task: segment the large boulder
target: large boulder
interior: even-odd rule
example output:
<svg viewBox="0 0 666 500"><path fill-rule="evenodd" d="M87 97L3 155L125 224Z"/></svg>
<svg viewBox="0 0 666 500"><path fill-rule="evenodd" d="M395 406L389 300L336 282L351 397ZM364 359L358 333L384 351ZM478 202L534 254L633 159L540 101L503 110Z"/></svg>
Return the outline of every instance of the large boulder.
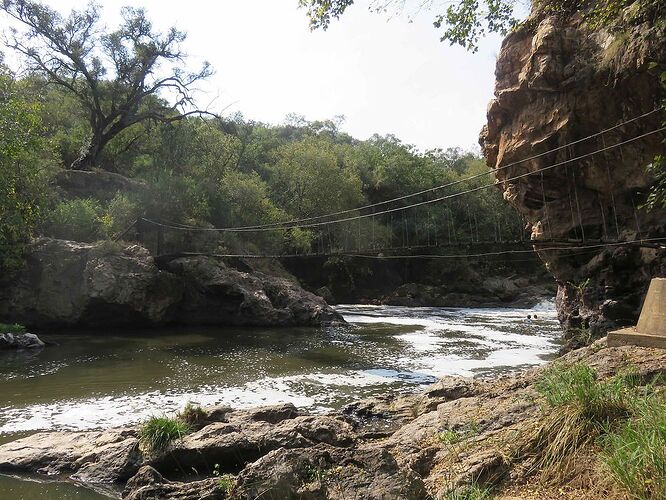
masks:
<svg viewBox="0 0 666 500"><path fill-rule="evenodd" d="M68 326L87 327L131 325L147 326L164 323L171 319L176 305L182 297L182 286L176 276L158 269L148 251L137 245L123 245L110 243L92 244L53 239L41 239L35 243L26 258L26 266L13 280L0 288L0 318L35 327L64 327Z"/></svg>
<svg viewBox="0 0 666 500"><path fill-rule="evenodd" d="M44 238L36 242L28 253L24 269L0 285L0 319L24 324L33 327L76 327L153 326L171 323L195 325L317 325L342 319L323 299L302 289L295 280L282 276L274 276L251 270L239 270L217 259L198 256L183 257L166 263L157 263L146 249L140 246L109 242L92 244Z"/></svg>
<svg viewBox="0 0 666 500"><path fill-rule="evenodd" d="M218 259L202 256L180 257L167 263L164 268L179 278L184 290L184 295L177 312L178 321L183 323L253 325L317 325L332 321L338 321L342 318L320 297L303 289L295 280L284 277L269 275L259 271L240 270L226 265Z"/></svg>

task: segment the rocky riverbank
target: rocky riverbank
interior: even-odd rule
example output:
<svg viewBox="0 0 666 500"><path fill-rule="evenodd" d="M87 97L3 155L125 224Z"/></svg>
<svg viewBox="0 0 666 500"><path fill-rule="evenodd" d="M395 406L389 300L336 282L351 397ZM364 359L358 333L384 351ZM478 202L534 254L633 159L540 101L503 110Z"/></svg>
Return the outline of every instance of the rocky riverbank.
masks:
<svg viewBox="0 0 666 500"><path fill-rule="evenodd" d="M36 241L27 254L25 267L12 277L3 277L0 286L0 319L7 322L16 322L32 328L110 327L127 326L150 327L168 324L199 325L230 325L281 326L316 325L343 320L322 298L301 288L296 279L274 263L270 274L246 262L227 262L203 256L183 256L160 262L156 261L146 249L138 245L105 241L95 244L45 238Z"/></svg>
<svg viewBox="0 0 666 500"><path fill-rule="evenodd" d="M195 413L190 433L170 443L164 451L149 451L137 427L95 432L56 432L40 433L0 446L0 471L7 473L54 475L105 490L112 486L125 499L172 498L187 499L212 498L359 498L394 499L441 498L455 489L479 485L494 487L499 498L583 498L595 487L606 488L606 496L612 498L619 491L607 482L594 483L597 471L591 457L596 451L594 442L581 449L581 458L556 481L548 481L535 465L539 451L526 452L526 443L534 443L534 429L540 429L550 412L537 384L552 365L493 380L446 377L417 395L390 395L352 403L338 412L326 415L308 415L289 404L245 410L214 406ZM594 370L599 384L631 368L633 387L651 384L666 372L666 351L632 347L608 348L603 338L590 346L569 353L556 362L560 366L587 366Z"/></svg>

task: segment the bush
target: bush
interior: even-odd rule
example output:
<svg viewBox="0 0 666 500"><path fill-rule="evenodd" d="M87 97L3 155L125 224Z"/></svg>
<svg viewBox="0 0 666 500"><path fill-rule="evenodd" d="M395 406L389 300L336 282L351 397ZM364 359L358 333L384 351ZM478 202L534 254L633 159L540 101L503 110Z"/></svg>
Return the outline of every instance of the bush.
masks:
<svg viewBox="0 0 666 500"><path fill-rule="evenodd" d="M8 324L0 323L0 334L9 333L23 333L27 330L26 329L23 325L17 324Z"/></svg>
<svg viewBox="0 0 666 500"><path fill-rule="evenodd" d="M146 421L140 428L140 441L149 451L154 452L164 451L172 442L181 438L190 432L191 428L188 424L178 419L171 418L164 416L159 417L153 416Z"/></svg>
<svg viewBox="0 0 666 500"><path fill-rule="evenodd" d="M61 202L56 206L48 219L46 231L48 235L58 238L78 241L89 242L95 241L101 235L101 222L102 208L99 202L93 199L84 199L79 198Z"/></svg>
<svg viewBox="0 0 666 500"><path fill-rule="evenodd" d="M133 223L141 216L142 212L141 208L138 203L134 202L126 195L118 192L115 197L110 201L103 216L100 219L103 231L106 236L113 239L120 237L128 228Z"/></svg>

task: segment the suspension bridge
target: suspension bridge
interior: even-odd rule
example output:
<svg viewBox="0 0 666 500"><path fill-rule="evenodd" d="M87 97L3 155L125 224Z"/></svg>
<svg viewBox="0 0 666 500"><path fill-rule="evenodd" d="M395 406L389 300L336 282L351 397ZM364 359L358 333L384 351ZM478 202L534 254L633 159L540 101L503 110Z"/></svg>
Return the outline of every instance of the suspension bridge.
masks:
<svg viewBox="0 0 666 500"><path fill-rule="evenodd" d="M656 134L664 135L664 126L608 144L604 138L611 132L620 133L622 128L664 110L660 107L590 135L489 171L466 177L437 186L364 206L319 215L263 224L228 227L204 227L142 217L138 219L117 238L135 239L149 248L158 259L167 260L187 255L204 255L223 258L298 258L330 256L345 256L369 259L449 259L493 257L551 251L573 256L593 252L605 247L632 246L663 248L666 238L641 233L637 209L632 197L633 214L623 218L618 212L614 193L610 192L610 207L599 204L601 227L598 238L586 237L586 223L581 212L575 173L570 183L568 166ZM495 220L480 220L463 198L497 186L492 175L520 164L567 152L567 158L542 167L505 178L501 182L507 184L524 182L528 177L538 177L541 188L537 201L542 211L542 237L532 240L525 230L525 221L517 217L511 224L496 215ZM573 225L577 238L554 238L549 215L549 202L544 184L544 172L565 168ZM575 146L584 145L588 148L592 140L601 146L578 155L571 154ZM636 225L631 239L621 238L621 228ZM277 240L293 242L284 249L274 245ZM470 182L488 177L490 181L469 187ZM454 208L458 216L457 225L452 214ZM611 174L606 161L606 170L610 182Z"/></svg>

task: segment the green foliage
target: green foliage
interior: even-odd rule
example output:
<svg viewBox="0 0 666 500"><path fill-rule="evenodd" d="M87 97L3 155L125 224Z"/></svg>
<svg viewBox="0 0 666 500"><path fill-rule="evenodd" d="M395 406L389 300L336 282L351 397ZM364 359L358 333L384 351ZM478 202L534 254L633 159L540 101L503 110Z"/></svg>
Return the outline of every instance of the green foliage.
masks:
<svg viewBox="0 0 666 500"><path fill-rule="evenodd" d="M442 443L447 444L456 444L462 439L458 432L450 430L446 430L438 433L438 438Z"/></svg>
<svg viewBox="0 0 666 500"><path fill-rule="evenodd" d="M535 387L544 398L547 408L541 421L529 434L521 452L533 457L531 471L539 471L546 477L562 472L574 459L579 449L600 441L604 449L602 459L615 479L628 490L632 498L655 498L655 496L643 496L639 492L655 491L663 494L666 483L666 454L664 446L666 442L666 426L663 397L656 389L656 385L663 382L659 376L646 385L635 369L629 366L610 379L604 381L598 380L594 370L583 364L566 365L557 363L543 372L536 382Z"/></svg>
<svg viewBox="0 0 666 500"><path fill-rule="evenodd" d="M119 192L114 197L107 206L106 209L99 219L102 233L108 237L114 239L122 235L124 231L142 215L142 209L140 204L136 201L131 200L129 196Z"/></svg>
<svg viewBox="0 0 666 500"><path fill-rule="evenodd" d="M237 481L235 477L231 474L226 474L221 472L220 463L215 463L212 473L214 477L218 478L217 482L217 486L225 495L230 493L234 490Z"/></svg>
<svg viewBox="0 0 666 500"><path fill-rule="evenodd" d="M459 487L444 494L443 500L491 500L493 497L492 492L492 488L485 488L480 485L475 483Z"/></svg>
<svg viewBox="0 0 666 500"><path fill-rule="evenodd" d="M634 405L634 416L615 431L604 436L601 442L603 450L601 458L611 475L627 492L631 498L641 499L666 498L666 405L662 397L652 395L638 400Z"/></svg>
<svg viewBox="0 0 666 500"><path fill-rule="evenodd" d="M497 33L506 34L517 22L513 14L515 2L508 0L459 0L449 4L444 13L437 14L433 23L436 28L443 28L441 40L460 45L471 51L477 51L479 39L489 33ZM332 19L338 19L354 1L350 0L299 0L299 5L307 10L311 29L327 29ZM379 12L385 12L390 8L401 10L404 5L404 1L398 0L376 0L371 4L373 9ZM420 7L432 8L432 2L422 1Z"/></svg>
<svg viewBox="0 0 666 500"><path fill-rule="evenodd" d="M9 333L23 333L27 330L26 329L23 325L17 324L10 324L0 323L0 334Z"/></svg>
<svg viewBox="0 0 666 500"><path fill-rule="evenodd" d="M103 210L101 205L97 200L89 198L84 199L80 198L59 202L52 211L47 219L45 232L50 236L57 238L77 241L90 242L97 240L102 233L102 218Z"/></svg>
<svg viewBox="0 0 666 500"><path fill-rule="evenodd" d="M190 91L191 86L212 74L208 62L197 72L190 73L182 69L185 56L180 46L187 36L173 27L163 34L155 31L144 9L128 7L121 9L121 22L117 29L109 30L100 24L101 7L91 2L83 10L72 10L66 18L47 5L31 0L10 0L0 3L0 9L16 22L18 28L6 31L7 46L23 59L26 66L35 74L61 89L79 103L79 110L84 111L88 121L88 133L85 142L80 145L80 154L71 166L87 169L97 165L106 146L120 135L135 125L154 120L165 122L182 120L184 116L179 112L193 103ZM169 106L158 94L168 90L178 96L175 104ZM190 110L187 114L202 113Z"/></svg>
<svg viewBox="0 0 666 500"><path fill-rule="evenodd" d="M649 210L661 208L666 208L666 158L662 155L656 155L653 161L647 167L648 172L654 177L654 181L649 193L647 200L644 206ZM663 66L653 62L649 67L653 70L657 70L662 89L666 90L666 71L663 71ZM666 101L662 101L662 107L666 112ZM666 146L666 139L662 142ZM663 123L666 125L666 117Z"/></svg>
<svg viewBox="0 0 666 500"><path fill-rule="evenodd" d="M189 433L191 429L189 425L181 420L164 416L152 416L141 427L139 433L141 443L151 452L158 453L166 450L173 441L180 439L184 436Z"/></svg>
<svg viewBox="0 0 666 500"><path fill-rule="evenodd" d="M41 214L48 197L47 185L52 169L52 163L50 146L41 136L42 128L38 104L29 101L22 96L20 86L15 83L8 74L4 74L0 69L0 272L10 271L20 267L25 246L29 243L40 220Z"/></svg>
<svg viewBox="0 0 666 500"><path fill-rule="evenodd" d="M505 0L488 0L481 6L479 0L460 0L459 2L448 6L445 14L436 15L434 24L435 28L445 28L439 41L449 41L451 45L455 44L460 45L473 52L477 52L479 40L489 33L499 33L503 35L518 24L513 14L514 2Z"/></svg>
<svg viewBox="0 0 666 500"><path fill-rule="evenodd" d="M359 204L362 200L361 181L356 171L340 161L339 148L322 138L309 137L301 141L286 144L276 151L275 163L271 170L272 198L281 206L298 217L308 217L336 211Z"/></svg>
<svg viewBox="0 0 666 500"><path fill-rule="evenodd" d="M544 371L535 383L535 387L552 407L571 405L577 408L581 416L595 424L601 424L628 415L628 403L626 391L626 382L624 378L607 382L598 381L594 370L587 365L577 364L569 366L556 364Z"/></svg>

